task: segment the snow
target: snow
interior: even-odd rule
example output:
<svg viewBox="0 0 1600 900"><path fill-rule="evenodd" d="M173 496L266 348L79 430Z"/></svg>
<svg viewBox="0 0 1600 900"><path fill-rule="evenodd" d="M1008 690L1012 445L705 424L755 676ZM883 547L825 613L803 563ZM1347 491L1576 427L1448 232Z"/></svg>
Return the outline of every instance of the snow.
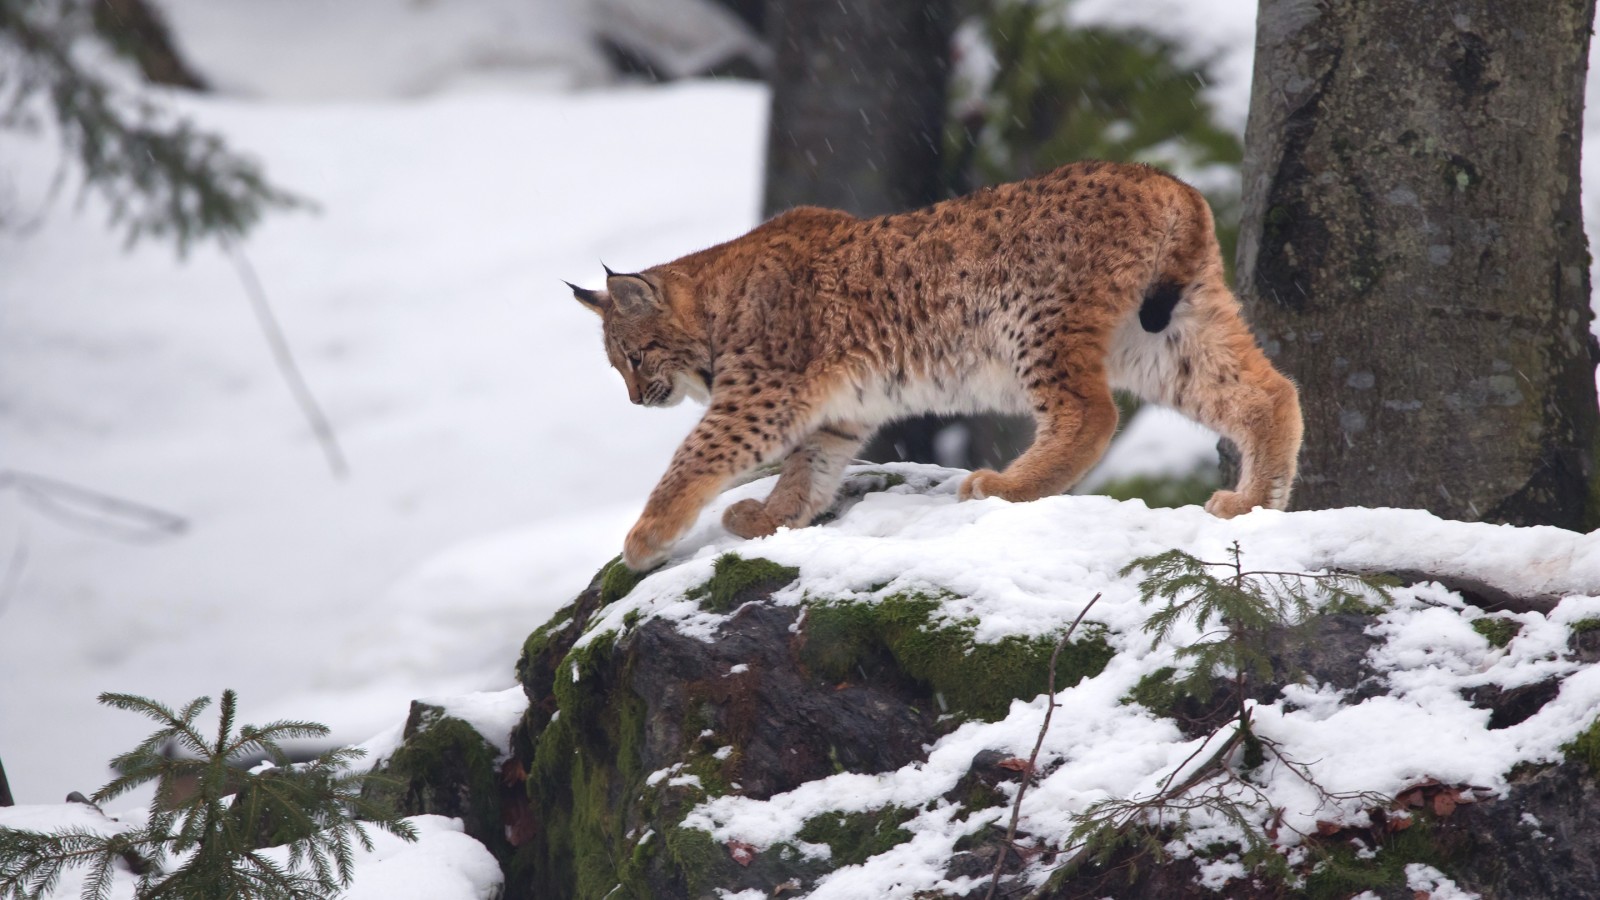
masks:
<svg viewBox="0 0 1600 900"><path fill-rule="evenodd" d="M80 216L61 208L30 238L0 241L0 468L44 474L176 513L190 523L186 535L121 541L39 515L12 492L0 493L0 558L9 569L15 547L26 553L20 580L0 603L0 756L21 802L54 800L105 781L105 761L143 736L139 720L95 707L94 696L109 689L151 694L172 703L236 688L244 721L308 717L333 726L337 739L357 742L403 718L413 697L509 687L520 642L610 558L695 410L639 411L629 405L599 346L597 324L559 282L597 277L602 249L611 265L638 266L693 250L745 229L755 220L765 96L755 85L703 85L584 94L459 93L408 102L334 106L186 100L187 109L261 156L275 179L319 200L321 213L272 217L246 247L342 440L354 472L345 483L332 480L272 368L227 260L205 247L181 264L162 246L123 252L93 203ZM0 167L35 197L55 162L52 146L12 139L0 151ZM619 120L653 133L659 143L601 154L572 135L604 135Z"/></svg>
<svg viewBox="0 0 1600 900"><path fill-rule="evenodd" d="M339 895L348 900L383 900L398 896L426 897L432 900L492 900L500 895L503 877L497 862L482 844L464 834L460 820L423 814L405 819L417 830L417 840L411 843L374 827L367 831L374 847L369 851L356 845L352 860L353 876L351 888ZM23 805L0 809L0 828L48 832L67 829L81 829L101 834L121 833L144 819L141 810L106 815L85 804L69 803L56 805ZM67 869L48 897L77 897L82 890L85 869ZM138 877L120 867L115 874L108 896L113 900L132 900ZM282 865L288 862L287 848L263 849L262 855Z"/></svg>
<svg viewBox="0 0 1600 900"><path fill-rule="evenodd" d="M1486 614L1433 581L1398 590L1369 632L1378 642L1366 661L1387 684L1387 693L1355 701L1324 685L1298 685L1277 703L1254 705L1254 727L1315 779L1323 794L1283 762L1269 759L1256 780L1271 806L1282 808L1283 843L1288 847L1323 821L1361 824L1374 794L1392 797L1428 779L1503 796L1507 775L1517 764L1555 762L1600 707L1600 666L1579 664L1566 649L1572 625L1600 612L1600 534L1444 521L1417 511L1383 509L1285 513L1262 510L1231 520L1214 519L1198 509L1154 510L1101 497L1063 496L1022 504L956 501L961 471L903 465L854 467L849 477L870 477L886 469L906 477L906 484L868 495L833 522L743 543L715 527L726 505L771 490L770 477L730 491L710 506L667 565L599 614L580 644L652 617L673 621L683 632L713 641L728 616L704 612L682 594L710 577L714 559L729 551L799 568L800 580L773 595L773 602L791 604L841 596L865 603L911 589L941 599L934 619L970 622L977 642L1061 633L1097 593L1088 621L1101 626L1117 655L1102 673L1062 692L1040 756L1043 778L1022 803L1022 831L1062 847L1078 813L1096 800L1153 795L1171 774L1206 758L1205 739L1185 738L1173 722L1121 701L1146 674L1180 663L1169 643L1154 647L1142 626L1152 610L1138 603L1138 575L1119 574L1129 560L1175 548L1215 561L1238 541L1248 568L1290 571L1420 569L1448 578L1469 576L1517 594L1550 593L1551 611L1503 614L1523 627L1504 648L1494 647L1470 625ZM684 821L722 841L741 841L762 850L794 840L806 820L830 812L865 812L890 806L919 811L905 826L913 839L863 864L839 869L819 881L810 897L904 896L938 888L954 842L998 815L961 816L944 798L982 749L1026 757L1039 733L1046 705L1043 697L1015 703L997 723L968 722L930 748L927 759L884 774L841 773L762 801L733 794L707 799ZM1474 707L1462 693L1485 684L1509 688L1553 679L1561 679L1560 694L1523 722L1491 731L1488 711ZM1231 835L1225 823L1200 816L1193 847ZM1240 870L1226 860L1205 866L1202 877L1219 885ZM1175 632L1176 644L1194 641L1199 633L1189 624ZM1439 897L1457 897L1443 881L1430 888Z"/></svg>
<svg viewBox="0 0 1600 900"><path fill-rule="evenodd" d="M595 283L601 255L617 269L638 268L737 235L757 221L767 96L758 85L709 83L594 89L605 77L588 38L600 7L588 0L474 0L462 3L163 0L184 49L228 94L172 102L264 163L271 180L317 201L319 212L276 214L244 245L352 462L351 479L333 481L271 366L228 258L204 246L182 261L154 244L125 252L97 203L59 204L28 235L0 235L0 469L40 473L180 515L185 534L66 525L12 491L0 492L0 753L18 800L36 805L106 781L105 761L145 736L143 720L96 706L99 691L137 691L172 703L236 688L244 721L308 717L382 758L394 750L411 699L441 701L499 745L518 709L511 671L520 643L612 555L695 410L636 411L600 353L595 320L568 299L559 279ZM1423 770L1500 790L1509 761L1549 758L1600 703L1600 676L1570 672L1557 650L1572 623L1599 615L1600 554L1591 535L1456 524L1400 509L1254 514L1223 524L1194 509L1161 512L1086 496L1017 505L954 502L952 472L894 468L935 488L874 493L835 523L740 545L714 524L721 505L769 489L760 481L725 495L677 551L678 565L649 578L625 603L709 636L721 621L680 598L730 548L800 565L809 589L845 597L935 585L959 593L947 615L980 617L979 640L1060 629L1097 590L1107 593L1093 615L1127 651L1102 675L1063 694L1048 754L1056 772L1024 804L1029 827L1044 835L1092 798L1136 791L1192 751L1170 723L1114 703L1142 673L1171 659L1136 635L1142 614L1114 570L1132 556L1180 545L1212 557L1237 538L1255 565L1303 568L1342 565L1446 571L1551 598L1504 651L1491 648L1467 625L1477 613L1439 585L1410 588L1377 629L1385 642L1374 658L1406 700L1350 707L1313 685L1256 714L1312 756L1326 752L1356 784L1391 787ZM1043 701L1015 704L1006 720L949 734L920 770L810 786L755 813L733 802L700 811L707 826L761 845L817 809L911 802L959 776L978 749L1032 747ZM1255 4L1249 0L1078 0L1075 21L1150 25L1217 63L1211 96L1233 127L1244 126ZM1095 479L1146 471L1181 472L1214 455L1210 434L1157 410L1133 420ZM1479 712L1449 698L1461 687L1528 684L1552 674L1567 677L1560 696L1523 724L1484 735ZM8 209L39 213L57 162L53 144L11 135L0 146L0 195ZM428 896L480 896L466 838L435 822L425 843L459 882ZM940 807L907 825L917 837L881 865L927 867L954 827ZM420 844L363 864L362 877L411 886L429 864ZM0 810L0 823L79 821L82 806ZM1585 184L1600 184L1600 153L1584 158ZM1600 111L1589 111L1585 133L1600 143ZM1600 215L1600 192L1588 189L1584 208ZM1395 728L1364 748L1355 736ZM849 878L880 878L870 864Z"/></svg>

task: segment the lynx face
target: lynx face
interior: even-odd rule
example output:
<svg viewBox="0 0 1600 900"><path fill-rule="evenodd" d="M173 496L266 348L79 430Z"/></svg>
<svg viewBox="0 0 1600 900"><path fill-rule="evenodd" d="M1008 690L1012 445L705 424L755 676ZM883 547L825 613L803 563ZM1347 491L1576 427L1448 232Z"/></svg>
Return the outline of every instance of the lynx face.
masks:
<svg viewBox="0 0 1600 900"><path fill-rule="evenodd" d="M577 300L602 316L604 343L609 361L623 377L632 403L649 407L672 407L688 396L704 402L709 399L711 375L708 355L703 343L679 324L660 284L651 276L640 274L615 274L608 269L607 291L591 291L571 285Z"/></svg>

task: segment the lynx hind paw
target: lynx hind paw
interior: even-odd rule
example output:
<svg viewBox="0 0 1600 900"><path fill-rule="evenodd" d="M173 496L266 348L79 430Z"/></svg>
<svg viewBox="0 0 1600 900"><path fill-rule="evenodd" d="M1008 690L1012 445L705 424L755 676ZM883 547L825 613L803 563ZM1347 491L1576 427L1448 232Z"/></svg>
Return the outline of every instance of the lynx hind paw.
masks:
<svg viewBox="0 0 1600 900"><path fill-rule="evenodd" d="M999 473L988 469L981 469L973 472L966 477L960 486L958 493L959 500L983 499L993 496L1000 496Z"/></svg>
<svg viewBox="0 0 1600 900"><path fill-rule="evenodd" d="M751 539L768 536L776 532L779 525L767 512L764 503L754 499L746 499L732 505L723 513L723 525L729 532L743 539Z"/></svg>
<svg viewBox="0 0 1600 900"><path fill-rule="evenodd" d="M1219 490L1207 501L1204 507L1206 511L1219 518L1228 519L1248 512L1262 504L1244 494L1235 491Z"/></svg>

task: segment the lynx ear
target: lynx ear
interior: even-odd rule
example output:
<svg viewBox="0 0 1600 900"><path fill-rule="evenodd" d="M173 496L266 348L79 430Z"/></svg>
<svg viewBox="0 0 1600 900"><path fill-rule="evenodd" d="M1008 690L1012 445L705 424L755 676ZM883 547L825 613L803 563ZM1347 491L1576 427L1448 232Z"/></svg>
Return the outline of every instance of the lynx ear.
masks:
<svg viewBox="0 0 1600 900"><path fill-rule="evenodd" d="M569 282L564 282L572 291L575 297L580 303L594 312L603 316L611 304L610 299L605 292L591 290L580 287Z"/></svg>
<svg viewBox="0 0 1600 900"><path fill-rule="evenodd" d="M663 304L654 286L641 275L611 273L608 268L607 286L610 298L615 304L617 310L625 314L640 314L659 309Z"/></svg>

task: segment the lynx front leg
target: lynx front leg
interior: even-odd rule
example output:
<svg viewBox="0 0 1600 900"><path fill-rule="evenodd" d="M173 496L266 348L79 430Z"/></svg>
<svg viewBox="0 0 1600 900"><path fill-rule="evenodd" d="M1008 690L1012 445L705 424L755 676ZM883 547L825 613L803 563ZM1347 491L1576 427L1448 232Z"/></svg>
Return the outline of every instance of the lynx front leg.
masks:
<svg viewBox="0 0 1600 900"><path fill-rule="evenodd" d="M747 411L748 402L715 402L677 450L667 471L652 493L641 516L628 535L624 547L624 563L637 572L652 568L665 559L671 546L692 525L700 510L735 476L784 452L798 438L799 424L810 405L791 395L772 410L761 409L759 414ZM775 387L767 395L781 392Z"/></svg>
<svg viewBox="0 0 1600 900"><path fill-rule="evenodd" d="M729 507L723 516L723 524L733 534L748 539L770 535L779 527L804 527L831 504L850 460L859 449L867 436L867 428L851 423L829 423L820 427L799 444L786 459L778 482L765 502L753 499L743 500Z"/></svg>

